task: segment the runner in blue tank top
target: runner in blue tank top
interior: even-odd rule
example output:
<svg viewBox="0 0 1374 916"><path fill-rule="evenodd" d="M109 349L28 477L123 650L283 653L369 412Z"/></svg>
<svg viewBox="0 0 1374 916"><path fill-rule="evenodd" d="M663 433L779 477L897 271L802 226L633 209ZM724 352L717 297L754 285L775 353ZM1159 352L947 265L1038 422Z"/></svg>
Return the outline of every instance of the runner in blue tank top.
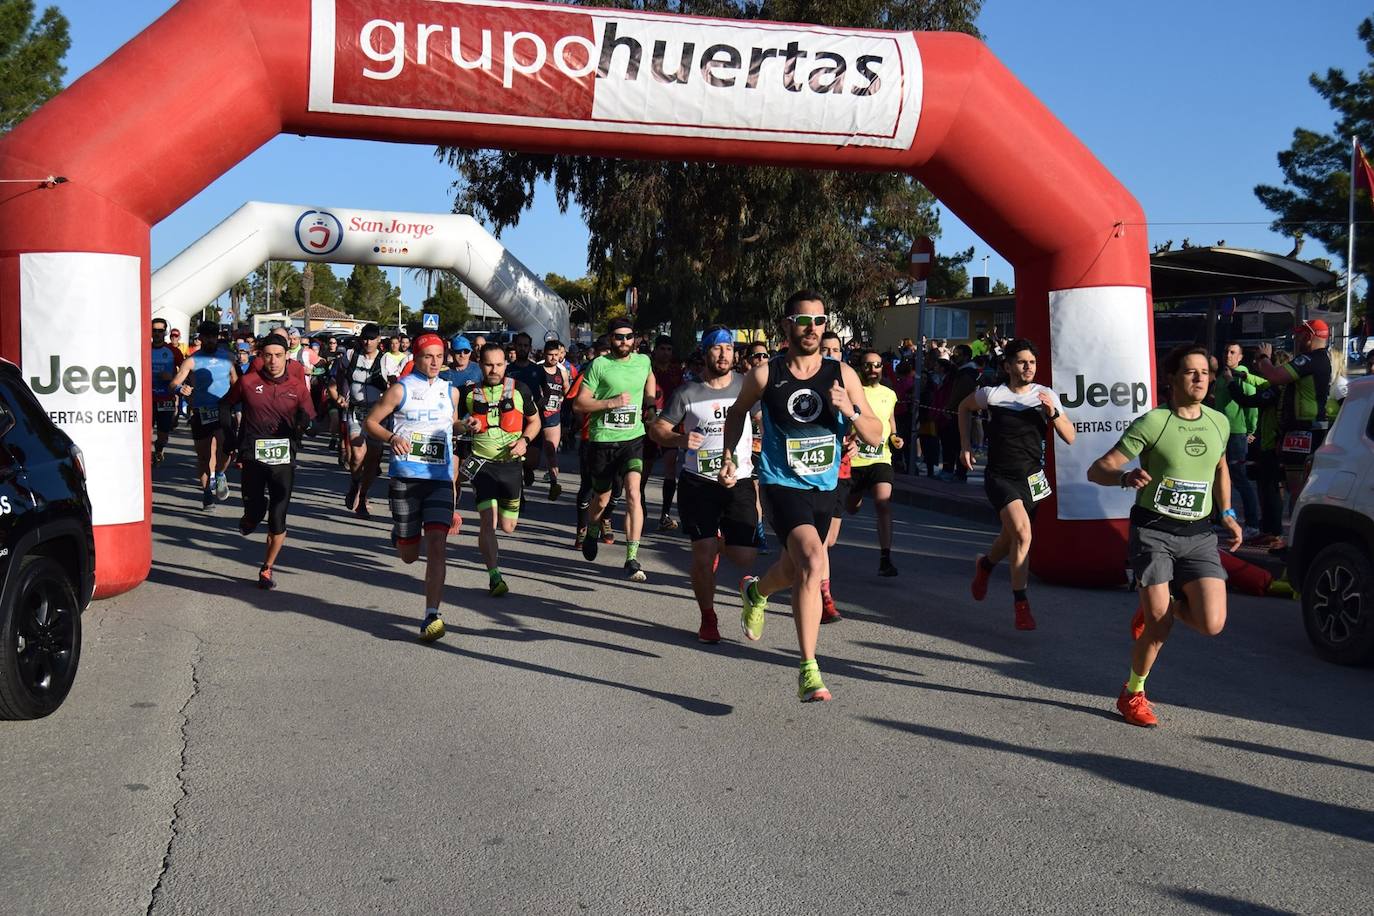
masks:
<svg viewBox="0 0 1374 916"><path fill-rule="evenodd" d="M828 532L844 438L851 423L860 441L876 446L882 442L883 422L871 412L857 374L850 366L820 357L820 339L827 320L821 295L807 289L793 294L785 304L782 330L788 353L747 372L740 394L729 411L723 436L725 443L737 443L755 403L762 402L763 440L757 472L775 532L784 549L778 561L760 577L744 577L740 590L744 605L741 621L746 639L761 639L768 594L789 589L801 656L798 695L803 702L832 699L819 674L815 653L821 616L821 582L830 576L825 536ZM718 480L727 487L734 485L736 465L732 448L726 448Z"/></svg>
<svg viewBox="0 0 1374 916"><path fill-rule="evenodd" d="M171 387L190 399L191 430L197 453L199 480L202 491L202 508L207 509L218 499L228 498L229 488L225 473L230 457L225 444L225 437L220 418L220 402L238 378L232 360L219 346L219 325L214 322L203 322L199 327L200 348L194 355L186 358L172 380Z"/></svg>

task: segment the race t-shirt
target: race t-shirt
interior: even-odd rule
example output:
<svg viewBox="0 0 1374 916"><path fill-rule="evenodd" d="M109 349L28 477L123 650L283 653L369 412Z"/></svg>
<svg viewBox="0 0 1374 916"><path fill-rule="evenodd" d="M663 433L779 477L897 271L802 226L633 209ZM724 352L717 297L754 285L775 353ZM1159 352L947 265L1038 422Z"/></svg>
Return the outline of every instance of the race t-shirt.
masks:
<svg viewBox="0 0 1374 916"><path fill-rule="evenodd" d="M1055 410L1063 411L1058 395L1047 387L1033 383L1016 392L1005 384L992 388L976 388L973 393L977 408L989 411L991 430L986 474L1007 479L1027 479L1043 469L1045 442L1050 425L1039 398L1041 392L1048 393L1053 400Z"/></svg>
<svg viewBox="0 0 1374 916"><path fill-rule="evenodd" d="M538 412L537 402L530 389L522 382L510 378L511 384L508 398L505 382L494 386L471 386L464 392L461 402L463 416L478 416L482 418L485 428L473 434L472 451L476 457L488 460L504 461L511 460L510 447L523 434L524 420ZM518 424L507 418L506 429L502 426L503 414L519 414Z"/></svg>
<svg viewBox="0 0 1374 916"><path fill-rule="evenodd" d="M880 383L874 386L865 386L864 393L870 408L883 424L882 439L879 445L871 446L859 439L857 445L857 451L851 460L852 467L863 467L879 464L891 464L891 456L888 439L892 433L892 419L897 399L896 391L884 384Z"/></svg>
<svg viewBox="0 0 1374 916"><path fill-rule="evenodd" d="M1285 387L1281 409L1281 421L1285 430L1310 428L1314 422L1323 422L1328 419L1326 410L1331 385L1332 371L1329 351L1323 348L1297 356L1281 368L1295 381Z"/></svg>
<svg viewBox="0 0 1374 916"><path fill-rule="evenodd" d="M596 400L609 400L621 394L629 394L631 402L628 406L599 411L592 415L589 428L591 442L622 442L642 437L644 433L642 406L644 389L651 370L651 364L648 356L636 353L622 359L605 356L596 359L587 367L582 383Z"/></svg>
<svg viewBox="0 0 1374 916"><path fill-rule="evenodd" d="M1193 420L1179 417L1170 406L1156 408L1135 419L1115 447L1128 458L1140 457L1141 467L1151 476L1150 484L1136 492L1136 506L1157 516L1183 523L1196 523L1210 518L1212 507L1212 486L1218 464L1224 458L1229 434L1229 424L1226 415L1200 404L1201 415Z"/></svg>
<svg viewBox="0 0 1374 916"><path fill-rule="evenodd" d="M722 388L713 388L702 382L691 382L678 385L658 417L675 426L682 424L683 430L700 432L705 438L697 449L682 449L682 473L715 480L721 468L724 451L724 430L726 415L738 397L743 385L743 376L730 372L728 384ZM733 448L736 465L736 479L745 479L752 476L753 468L751 444L753 430L746 424ZM752 413L757 416L761 411L756 407Z"/></svg>

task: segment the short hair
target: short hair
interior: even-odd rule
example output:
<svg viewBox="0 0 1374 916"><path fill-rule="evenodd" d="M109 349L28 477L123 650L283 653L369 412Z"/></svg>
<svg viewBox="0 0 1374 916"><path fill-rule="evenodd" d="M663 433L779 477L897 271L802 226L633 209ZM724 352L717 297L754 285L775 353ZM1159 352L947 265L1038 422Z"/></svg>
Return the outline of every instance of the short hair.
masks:
<svg viewBox="0 0 1374 916"><path fill-rule="evenodd" d="M256 341L256 347L260 350L270 345L275 346L279 346L286 350L287 342L282 336L274 331L268 334Z"/></svg>
<svg viewBox="0 0 1374 916"><path fill-rule="evenodd" d="M971 360L973 356L972 348L965 344L959 344L952 350L952 355L958 358L960 362L965 363Z"/></svg>
<svg viewBox="0 0 1374 916"><path fill-rule="evenodd" d="M151 326L155 329L160 325L163 330L166 330L168 326L167 320L159 317L151 319Z"/></svg>
<svg viewBox="0 0 1374 916"><path fill-rule="evenodd" d="M841 337L836 331L827 329L821 336L821 341L823 344L826 339L833 339L837 341L841 341Z"/></svg>
<svg viewBox="0 0 1374 916"><path fill-rule="evenodd" d="M627 317L623 317L611 318L607 326L607 333L611 332L621 328L628 328L633 331L634 327L633 322Z"/></svg>
<svg viewBox="0 0 1374 916"><path fill-rule="evenodd" d="M506 354L506 347L500 343L492 342L488 342L483 345L479 352L479 361L491 352L497 352L505 356Z"/></svg>
<svg viewBox="0 0 1374 916"><path fill-rule="evenodd" d="M529 333L522 331L514 335L512 339L512 344L513 344L523 338L527 341L532 343L532 338Z"/></svg>
<svg viewBox="0 0 1374 916"><path fill-rule="evenodd" d="M1199 355L1209 360L1211 355L1205 347L1187 344L1176 347L1165 356L1162 367L1166 377L1172 377L1180 371L1187 356ZM1210 361L1208 364L1210 372Z"/></svg>
<svg viewBox="0 0 1374 916"><path fill-rule="evenodd" d="M544 343L544 350L547 351L551 349L562 349L564 346L560 340L556 338L549 338Z"/></svg>
<svg viewBox="0 0 1374 916"><path fill-rule="evenodd" d="M879 357L880 360L884 359L883 355L877 350L871 347L859 350L857 354L857 358L860 362L865 359L870 355Z"/></svg>
<svg viewBox="0 0 1374 916"><path fill-rule="evenodd" d="M1034 343L1028 339L1024 338L1016 338L1009 343L1004 349L1004 361L1011 361L1017 353L1024 351L1029 351L1033 355L1038 357L1038 350Z"/></svg>
<svg viewBox="0 0 1374 916"><path fill-rule="evenodd" d="M824 303L824 297L817 291L810 289L802 289L790 295L784 304L784 316L791 316L797 314L798 307L801 302L808 301L816 301Z"/></svg>

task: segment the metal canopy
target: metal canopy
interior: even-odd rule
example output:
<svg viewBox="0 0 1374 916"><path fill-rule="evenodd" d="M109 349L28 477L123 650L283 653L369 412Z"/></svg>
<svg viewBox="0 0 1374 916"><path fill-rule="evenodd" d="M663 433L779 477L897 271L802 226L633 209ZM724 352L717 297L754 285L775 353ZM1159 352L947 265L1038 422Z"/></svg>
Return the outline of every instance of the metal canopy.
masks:
<svg viewBox="0 0 1374 916"><path fill-rule="evenodd" d="M1290 257L1249 249L1218 247L1191 247L1155 253L1151 258L1152 293L1154 301L1162 301L1291 292L1302 292L1336 288L1338 277L1334 273Z"/></svg>

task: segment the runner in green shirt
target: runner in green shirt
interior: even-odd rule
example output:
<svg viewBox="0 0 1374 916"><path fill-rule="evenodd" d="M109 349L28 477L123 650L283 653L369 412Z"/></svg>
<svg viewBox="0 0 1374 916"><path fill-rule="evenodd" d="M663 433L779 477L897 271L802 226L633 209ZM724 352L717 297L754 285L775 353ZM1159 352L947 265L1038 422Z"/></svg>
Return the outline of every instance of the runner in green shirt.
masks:
<svg viewBox="0 0 1374 916"><path fill-rule="evenodd" d="M608 330L611 352L589 364L575 401L576 409L590 416L587 458L593 485L592 503L588 513L588 527L597 530L609 504L613 478L623 474L625 496L627 553L624 567L630 581L643 582L646 578L637 557L643 522L643 506L639 480L643 471L644 418L645 406L654 404L656 388L649 358L635 350L637 336L629 319L611 320ZM589 561L596 560L599 540L588 536L582 543L583 556Z"/></svg>
<svg viewBox="0 0 1374 916"><path fill-rule="evenodd" d="M1230 551L1241 545L1242 532L1230 503L1230 478L1225 457L1229 426L1226 416L1203 405L1211 380L1209 356L1205 348L1178 348L1166 357L1163 368L1170 386L1170 403L1141 415L1125 432L1115 447L1091 465L1087 478L1098 485L1135 488L1137 495L1131 515L1128 555L1142 597L1131 628L1135 640L1128 679L1118 698L1117 707L1129 724L1152 727L1158 722L1144 693L1144 683L1176 618L1206 636L1219 635L1226 621L1225 572L1219 561L1217 538L1211 527L1213 501L1220 508L1222 521L1231 534ZM1140 467L1125 471L1125 464L1139 456ZM1182 594L1171 598L1171 587Z"/></svg>

